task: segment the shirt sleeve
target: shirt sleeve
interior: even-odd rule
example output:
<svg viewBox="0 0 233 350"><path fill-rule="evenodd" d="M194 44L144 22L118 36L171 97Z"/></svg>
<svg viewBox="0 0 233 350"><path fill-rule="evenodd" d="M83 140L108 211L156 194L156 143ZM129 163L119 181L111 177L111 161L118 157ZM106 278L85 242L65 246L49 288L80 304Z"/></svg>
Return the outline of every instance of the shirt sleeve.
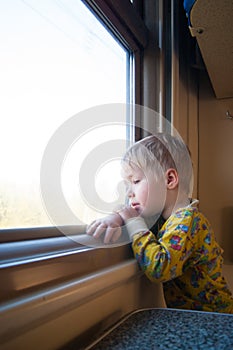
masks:
<svg viewBox="0 0 233 350"><path fill-rule="evenodd" d="M136 234L139 236L141 236L148 232L148 227L146 223L142 217L134 217L132 218L127 220L126 226L130 238L132 241L135 234Z"/></svg>
<svg viewBox="0 0 233 350"><path fill-rule="evenodd" d="M135 257L143 271L151 281L157 281L164 282L180 276L183 272L185 264L194 251L195 244L195 240L197 240L197 235L192 235L194 225L192 212L185 212L177 216L175 215L169 218L160 231L160 238L157 239L153 233L148 230L134 234L132 238L133 239L132 246Z"/></svg>

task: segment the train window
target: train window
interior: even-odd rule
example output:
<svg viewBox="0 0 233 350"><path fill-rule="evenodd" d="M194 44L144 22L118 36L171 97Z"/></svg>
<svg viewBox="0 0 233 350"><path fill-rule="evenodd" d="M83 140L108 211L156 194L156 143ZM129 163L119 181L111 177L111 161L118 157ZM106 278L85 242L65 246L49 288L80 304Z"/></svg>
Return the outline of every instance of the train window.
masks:
<svg viewBox="0 0 233 350"><path fill-rule="evenodd" d="M1 120L0 138L1 156L0 189L0 264L4 289L0 293L0 300L7 300L30 291L67 280L76 276L83 276L131 257L131 251L127 244L113 249L110 260L108 249L94 249L81 245L64 235L63 224L68 229L68 233L85 237L82 224L78 227L61 215L61 221L57 222L51 215L51 207L60 206L60 201L49 193L55 189L54 169L60 153L63 158L59 175L60 189L68 209L84 223L88 223L97 213L90 205L86 205L81 192L77 200L76 192L79 182L78 174L81 168L90 170L88 161L93 159L96 166L94 185L97 194L107 206L116 200L117 194L108 180L112 173L117 185L119 181L119 159L115 157L112 163L100 158L102 148L119 150L119 144L110 144L120 140L120 150L124 151L128 139L133 140L134 133L138 136L140 128L135 127L141 117L136 113L135 122L131 117L134 105L142 102L142 83L140 79L142 71L143 57L142 53L148 42L148 30L142 19L140 9L129 1L89 0L12 0L0 2L0 90L1 102L0 106ZM124 106L123 123L118 123L112 119L103 121L103 115L97 112L109 105ZM88 172L83 171L82 179L85 183L86 197L92 195ZM47 176L50 180L48 191L42 191L42 180ZM47 157L53 140L58 140L51 158ZM67 139L68 130L68 142L65 153L60 152L63 144ZM116 111L110 110L110 118ZM46 194L50 205L45 201ZM72 123L75 119L74 129Z"/></svg>
<svg viewBox="0 0 233 350"><path fill-rule="evenodd" d="M44 1L28 0L1 1L0 22L0 66L1 74L0 85L1 103L0 107L1 121L1 135L0 139L1 155L0 190L0 228L11 228L45 226L53 225L42 204L40 189L40 167L44 152L49 141L56 130L72 117L91 107L113 103L130 103L130 85L134 79L129 77L132 70L132 51L115 36L82 1L66 0L48 0ZM108 125L106 129L96 128L82 139L75 157L85 158L85 152L80 155L80 149L90 153L90 144L93 148L112 138L126 139L127 127L123 125L113 128ZM108 187L103 177L115 171L115 162L112 166L99 169L99 189ZM81 207L77 208L84 223L92 219L92 213L79 198L75 203L81 203ZM70 175L68 166L64 168L63 185L65 196L69 194ZM68 165L70 160L75 159L71 151L71 156L66 158ZM106 200L111 202L111 196L105 192ZM69 224L69 222L61 222L58 224Z"/></svg>

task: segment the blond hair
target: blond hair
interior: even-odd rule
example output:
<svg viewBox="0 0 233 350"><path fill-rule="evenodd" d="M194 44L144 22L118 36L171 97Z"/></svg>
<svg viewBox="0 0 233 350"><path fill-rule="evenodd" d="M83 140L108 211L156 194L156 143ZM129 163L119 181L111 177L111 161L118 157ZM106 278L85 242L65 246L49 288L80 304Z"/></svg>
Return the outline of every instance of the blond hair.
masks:
<svg viewBox="0 0 233 350"><path fill-rule="evenodd" d="M142 139L131 146L126 152L122 160L123 169L126 166L130 166L131 168L138 167L144 171L153 172L156 178L162 175L169 169L174 169L177 171L179 178L179 183L180 189L184 190L188 194L192 193L193 177L193 169L189 151L187 147L180 137L162 133L157 133L159 134L149 136Z"/></svg>

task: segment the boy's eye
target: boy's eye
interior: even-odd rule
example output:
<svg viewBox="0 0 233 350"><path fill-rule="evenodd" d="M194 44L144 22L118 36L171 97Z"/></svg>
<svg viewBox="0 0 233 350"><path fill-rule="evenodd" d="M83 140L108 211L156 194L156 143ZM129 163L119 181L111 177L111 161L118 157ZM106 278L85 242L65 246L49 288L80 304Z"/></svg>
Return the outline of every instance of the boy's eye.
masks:
<svg viewBox="0 0 233 350"><path fill-rule="evenodd" d="M140 182L140 180L133 180L133 184L136 184Z"/></svg>

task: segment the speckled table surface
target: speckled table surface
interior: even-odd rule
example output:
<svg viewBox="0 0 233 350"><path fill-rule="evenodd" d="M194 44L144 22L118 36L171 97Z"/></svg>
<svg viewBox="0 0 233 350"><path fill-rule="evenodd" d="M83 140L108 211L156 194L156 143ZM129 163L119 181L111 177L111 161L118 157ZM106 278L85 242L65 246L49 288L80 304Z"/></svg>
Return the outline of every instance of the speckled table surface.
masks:
<svg viewBox="0 0 233 350"><path fill-rule="evenodd" d="M112 349L122 350L153 349L165 349L204 350L233 350L233 315L205 312L180 310L166 309L150 309L148 310L140 310L131 314L112 329L102 338L88 349L102 350Z"/></svg>

